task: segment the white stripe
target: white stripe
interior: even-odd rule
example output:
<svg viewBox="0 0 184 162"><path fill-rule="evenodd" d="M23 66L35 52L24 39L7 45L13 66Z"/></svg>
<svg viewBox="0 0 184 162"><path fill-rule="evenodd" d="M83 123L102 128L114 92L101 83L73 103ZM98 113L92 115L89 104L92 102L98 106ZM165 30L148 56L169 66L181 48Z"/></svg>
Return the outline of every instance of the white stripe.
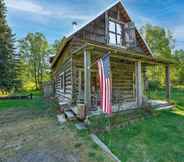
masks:
<svg viewBox="0 0 184 162"><path fill-rule="evenodd" d="M109 96L109 90L108 79L106 79L107 92L106 93L106 111L108 114L109 110L109 98L108 100Z"/></svg>
<svg viewBox="0 0 184 162"><path fill-rule="evenodd" d="M104 73L104 69L102 60L100 60L102 69L102 74L103 78L102 83L103 81L103 97L102 95L103 106L102 107L104 113L105 111L105 88L106 90L105 86L105 82Z"/></svg>

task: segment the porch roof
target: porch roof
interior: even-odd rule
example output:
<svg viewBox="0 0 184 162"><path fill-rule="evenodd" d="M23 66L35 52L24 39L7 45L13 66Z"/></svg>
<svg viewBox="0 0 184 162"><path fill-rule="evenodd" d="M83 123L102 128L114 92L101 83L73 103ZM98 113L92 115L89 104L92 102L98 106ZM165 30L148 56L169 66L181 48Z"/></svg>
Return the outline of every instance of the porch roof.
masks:
<svg viewBox="0 0 184 162"><path fill-rule="evenodd" d="M91 43L85 43L84 45L72 52L72 56L73 55L80 53L85 49L86 49L97 52L109 52L112 58L113 57L114 57L131 61L140 61L146 64L175 64L176 62L172 60L159 57L150 56L144 55L144 53L134 51L129 49L117 47L113 47L109 45L102 45ZM116 55L112 55L113 52Z"/></svg>

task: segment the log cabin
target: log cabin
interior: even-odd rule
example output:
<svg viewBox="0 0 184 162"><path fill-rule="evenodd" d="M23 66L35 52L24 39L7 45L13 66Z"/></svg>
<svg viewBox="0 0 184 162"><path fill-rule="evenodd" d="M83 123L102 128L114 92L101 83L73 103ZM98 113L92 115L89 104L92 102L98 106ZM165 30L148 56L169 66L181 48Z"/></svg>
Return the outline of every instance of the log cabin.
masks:
<svg viewBox="0 0 184 162"><path fill-rule="evenodd" d="M112 98L113 112L139 108L142 106L144 97L143 90L145 83L145 70L146 66L158 64L163 64L166 69L166 89L168 101L170 97L170 89L171 85L170 78L170 62L166 60L155 58L152 53L146 42L142 37L121 1L117 1L99 14L93 19L66 37L64 39L59 51L52 60L51 64L52 70L52 76L55 83L55 94L60 104L67 108L71 108L76 113L79 104L84 104L87 110L87 114L94 111L98 111L100 99L99 90L99 83L97 75L98 71L97 67L95 64L96 60L102 57L106 52L110 53L110 58L112 81Z"/></svg>

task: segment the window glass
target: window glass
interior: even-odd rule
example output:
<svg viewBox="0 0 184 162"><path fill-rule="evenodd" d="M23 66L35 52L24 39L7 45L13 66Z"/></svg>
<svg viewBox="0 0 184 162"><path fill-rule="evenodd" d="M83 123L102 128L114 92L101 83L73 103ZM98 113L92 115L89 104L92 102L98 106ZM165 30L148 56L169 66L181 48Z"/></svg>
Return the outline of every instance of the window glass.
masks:
<svg viewBox="0 0 184 162"><path fill-rule="evenodd" d="M122 44L121 41L121 35L117 35L117 45L121 45Z"/></svg>
<svg viewBox="0 0 184 162"><path fill-rule="evenodd" d="M112 44L116 44L116 35L112 33L109 33L109 43Z"/></svg>
<svg viewBox="0 0 184 162"><path fill-rule="evenodd" d="M117 32L119 34L121 34L121 25L120 24L116 24Z"/></svg>
<svg viewBox="0 0 184 162"><path fill-rule="evenodd" d="M109 43L111 44L118 45L122 45L122 39L121 41L122 37L122 28L121 24L118 23L111 20L109 22Z"/></svg>
<svg viewBox="0 0 184 162"><path fill-rule="evenodd" d="M131 29L129 32L129 40L134 41L134 30Z"/></svg>
<svg viewBox="0 0 184 162"><path fill-rule="evenodd" d="M61 90L64 90L64 73L62 73L60 77L60 84Z"/></svg>
<svg viewBox="0 0 184 162"><path fill-rule="evenodd" d="M111 21L109 21L109 31L115 32L115 23Z"/></svg>

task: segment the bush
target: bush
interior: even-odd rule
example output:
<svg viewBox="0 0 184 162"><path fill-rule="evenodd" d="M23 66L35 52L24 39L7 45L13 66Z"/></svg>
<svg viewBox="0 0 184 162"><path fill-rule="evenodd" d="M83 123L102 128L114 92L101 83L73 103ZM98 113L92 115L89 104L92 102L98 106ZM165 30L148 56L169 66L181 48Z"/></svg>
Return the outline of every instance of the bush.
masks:
<svg viewBox="0 0 184 162"><path fill-rule="evenodd" d="M148 82L148 86L150 90L157 90L161 88L161 85L159 81L157 80L151 80Z"/></svg>

